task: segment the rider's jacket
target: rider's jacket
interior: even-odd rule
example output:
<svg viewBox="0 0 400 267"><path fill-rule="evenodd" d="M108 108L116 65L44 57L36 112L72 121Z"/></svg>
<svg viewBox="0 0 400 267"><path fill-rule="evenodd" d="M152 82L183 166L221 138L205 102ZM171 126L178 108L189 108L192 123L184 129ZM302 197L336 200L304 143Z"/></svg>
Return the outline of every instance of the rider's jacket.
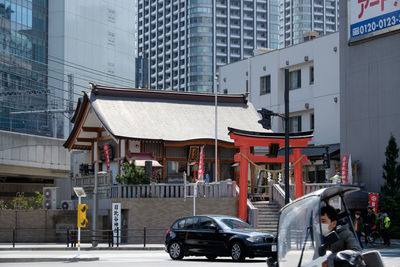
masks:
<svg viewBox="0 0 400 267"><path fill-rule="evenodd" d="M361 251L361 248L359 243L355 237L352 231L349 230L347 225L339 225L335 229L339 236L339 240L328 247L328 249L332 251L332 253L336 253L340 251L346 250L350 250Z"/></svg>

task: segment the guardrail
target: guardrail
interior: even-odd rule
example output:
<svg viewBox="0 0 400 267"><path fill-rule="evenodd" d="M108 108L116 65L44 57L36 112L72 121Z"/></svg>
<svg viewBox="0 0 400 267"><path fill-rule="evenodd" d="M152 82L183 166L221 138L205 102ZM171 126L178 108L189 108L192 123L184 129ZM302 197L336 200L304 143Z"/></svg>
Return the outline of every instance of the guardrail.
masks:
<svg viewBox="0 0 400 267"><path fill-rule="evenodd" d="M157 184L153 183L148 185L121 185L111 186L111 198L184 198L185 196L184 184ZM215 183L208 183L198 182L197 198L211 198L232 197L236 197L236 181L228 182L222 181ZM193 196L194 192L194 183L186 184L186 196Z"/></svg>

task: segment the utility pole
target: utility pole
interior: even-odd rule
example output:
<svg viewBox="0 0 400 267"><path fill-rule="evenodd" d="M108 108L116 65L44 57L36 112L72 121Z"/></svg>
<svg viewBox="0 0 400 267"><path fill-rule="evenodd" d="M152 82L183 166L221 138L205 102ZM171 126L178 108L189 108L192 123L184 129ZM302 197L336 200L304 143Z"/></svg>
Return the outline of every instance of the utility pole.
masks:
<svg viewBox="0 0 400 267"><path fill-rule="evenodd" d="M285 68L285 89L284 93L285 111L285 164L285 204L289 204L289 196L290 192L289 187L289 70Z"/></svg>

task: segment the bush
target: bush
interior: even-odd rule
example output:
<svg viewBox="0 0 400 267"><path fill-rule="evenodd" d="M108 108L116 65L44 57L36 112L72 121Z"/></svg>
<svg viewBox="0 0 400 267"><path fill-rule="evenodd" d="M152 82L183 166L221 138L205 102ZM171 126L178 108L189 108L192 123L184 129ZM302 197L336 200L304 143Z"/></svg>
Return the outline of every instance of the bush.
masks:
<svg viewBox="0 0 400 267"><path fill-rule="evenodd" d="M133 159L131 163L125 162L124 162L122 166L122 170L124 174L121 175L119 174L116 175L116 181L119 183L127 184L131 185L136 184L149 184L150 180L145 177L145 170L143 167L139 167L135 166L135 162Z"/></svg>

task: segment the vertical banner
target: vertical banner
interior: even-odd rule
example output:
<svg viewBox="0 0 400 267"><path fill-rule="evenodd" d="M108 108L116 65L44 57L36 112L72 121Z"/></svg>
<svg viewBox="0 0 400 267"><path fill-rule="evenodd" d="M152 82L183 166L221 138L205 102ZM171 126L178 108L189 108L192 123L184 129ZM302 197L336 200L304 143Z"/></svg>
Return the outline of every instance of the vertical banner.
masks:
<svg viewBox="0 0 400 267"><path fill-rule="evenodd" d="M117 228L119 229L118 233L119 237L118 243L121 243L121 203L112 203L112 227L113 233L114 243L117 243Z"/></svg>
<svg viewBox="0 0 400 267"><path fill-rule="evenodd" d="M107 173L109 170L109 144L107 143L103 145L103 149L106 161Z"/></svg>
<svg viewBox="0 0 400 267"><path fill-rule="evenodd" d="M202 146L200 150L199 162L198 179L199 180L203 181L204 172L204 168L203 164L204 158L204 146Z"/></svg>
<svg viewBox="0 0 400 267"><path fill-rule="evenodd" d="M377 193L369 193L369 206L372 206L375 214L376 212L377 214L378 208L378 200L379 194Z"/></svg>
<svg viewBox="0 0 400 267"><path fill-rule="evenodd" d="M353 184L353 180L352 165L352 161L351 154L349 154L348 159L348 178L347 176L348 182L349 184Z"/></svg>
<svg viewBox="0 0 400 267"><path fill-rule="evenodd" d="M342 158L342 183L344 184L348 183L348 157L347 155L343 155Z"/></svg>

